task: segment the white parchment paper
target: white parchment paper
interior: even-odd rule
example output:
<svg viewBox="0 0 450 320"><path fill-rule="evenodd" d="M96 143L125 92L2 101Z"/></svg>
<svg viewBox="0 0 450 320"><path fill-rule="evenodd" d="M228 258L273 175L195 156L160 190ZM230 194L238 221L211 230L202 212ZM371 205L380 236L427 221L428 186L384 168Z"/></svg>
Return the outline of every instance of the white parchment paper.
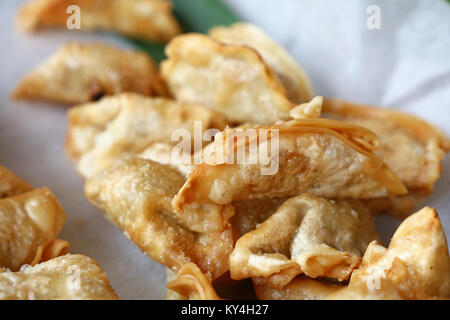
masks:
<svg viewBox="0 0 450 320"><path fill-rule="evenodd" d="M310 74L317 94L400 109L420 116L440 127L450 135L450 5L445 0L346 0L225 0L243 19L258 24L285 46ZM96 259L107 273L113 287L122 299L161 299L165 297L164 269L145 255L116 228L104 219L100 212L91 206L83 196L83 182L66 156L63 147L65 136L67 108L43 103L14 102L9 99L9 94L24 74L55 51L62 44L69 41L89 42L99 40L122 46L128 46L120 38L107 34L80 33L71 31L47 31L31 35L24 35L15 28L12 18L23 0L2 0L0 4L0 73L0 162L36 187L47 186L54 192L66 210L68 219L60 237L71 242L71 252L85 254ZM450 236L450 157L443 164L443 173L436 185L436 190L426 203L438 209L447 233ZM367 15L366 10L369 5L379 5L381 16L381 30L369 30L366 25ZM400 222L387 217L380 217L376 220L384 239L387 241Z"/></svg>

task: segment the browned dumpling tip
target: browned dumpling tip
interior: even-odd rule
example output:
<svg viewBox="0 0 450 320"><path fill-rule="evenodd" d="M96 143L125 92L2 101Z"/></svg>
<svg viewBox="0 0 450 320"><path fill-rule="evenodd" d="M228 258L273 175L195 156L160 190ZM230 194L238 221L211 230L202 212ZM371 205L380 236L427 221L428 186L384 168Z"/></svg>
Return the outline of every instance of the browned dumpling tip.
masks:
<svg viewBox="0 0 450 320"><path fill-rule="evenodd" d="M273 215L254 230L241 237L237 242L233 252L230 257L230 269L231 277L237 280L252 277L259 283L263 283L276 288L282 288L299 274L304 274L312 278L322 277L331 278L341 281L348 279L355 268L359 266L361 258L370 242L379 239L372 216L369 210L356 201L339 200L335 201L304 194L287 200Z"/></svg>
<svg viewBox="0 0 450 320"><path fill-rule="evenodd" d="M166 284L168 290L176 292L179 295L169 294L169 299L175 300L221 300L214 289L209 275L202 273L198 266L193 263L189 263L181 267L174 279L173 279Z"/></svg>
<svg viewBox="0 0 450 320"><path fill-rule="evenodd" d="M0 199L12 196L19 195L32 190L33 188L27 183L10 171L4 167L0 165Z"/></svg>
<svg viewBox="0 0 450 320"><path fill-rule="evenodd" d="M218 41L226 44L243 45L248 46L256 50L262 57L267 64L274 70L286 89L289 100L296 104L307 102L313 98L313 88L308 76L301 66L297 63L283 47L272 39L262 30L256 26L248 23L237 23L229 27L214 27L209 32L210 36Z"/></svg>
<svg viewBox="0 0 450 320"><path fill-rule="evenodd" d="M22 266L26 264L34 265L42 261L48 260L67 252L69 244L65 241L56 239L64 224L66 217L63 209L49 189L43 188L21 194L21 195L5 198L0 200L0 267L8 268L16 272Z"/></svg>
<svg viewBox="0 0 450 320"><path fill-rule="evenodd" d="M411 115L384 108L359 105L349 103L333 99L326 99L324 105L324 115L337 120L345 121L365 127L375 132L380 140L380 151L386 163L406 186L408 190L408 195L367 201L367 204L374 213L387 213L400 218L406 218L432 192L434 184L441 174L441 162L450 150L450 140L442 131L426 122Z"/></svg>
<svg viewBox="0 0 450 320"><path fill-rule="evenodd" d="M110 285L106 275L101 269L96 261L83 255L65 255L39 264L35 266L25 266L18 272L12 272L8 270L0 270L0 300L116 300L118 298Z"/></svg>
<svg viewBox="0 0 450 320"><path fill-rule="evenodd" d="M391 299L450 299L450 261L445 233L440 222L437 212L433 209L427 207L407 218L395 232L388 249L374 242L369 245L363 258L360 267L353 272L348 285L342 286L300 277L294 280L282 290L275 289L265 285L256 284L255 289L259 299Z"/></svg>
<svg viewBox="0 0 450 320"><path fill-rule="evenodd" d="M225 205L239 200L258 199L270 197L282 198L301 194L305 192L328 198L347 198L360 199L375 198L406 193L406 189L402 183L374 152L378 146L378 141L374 133L364 128L346 123L323 119L305 119L292 121L268 127L255 129L226 129L221 137L217 136L212 144L208 146L202 163L193 170L185 184L173 201L174 207L181 212L187 207L195 207L201 204L214 204ZM240 150L243 159L249 159L258 154L253 163L243 161L239 163L234 157ZM234 149L229 147L229 141L235 141ZM257 147L251 156L250 146ZM239 135L248 138L236 140Z"/></svg>
<svg viewBox="0 0 450 320"><path fill-rule="evenodd" d="M44 100L70 104L84 103L97 100L105 95L112 95L122 92L133 92L153 96L167 96L165 87L159 76L158 68L148 55L141 52L116 48L112 46L100 43L82 44L71 43L63 46L46 61L41 64L24 77L13 93L13 97L17 99L38 100Z"/></svg>
<svg viewBox="0 0 450 320"><path fill-rule="evenodd" d="M203 132L210 129L222 130L226 125L225 118L220 114L201 105L182 103L162 98L151 98L136 94L125 93L118 95L104 98L98 102L83 105L70 109L68 116L68 130L66 142L66 149L71 157L76 162L79 173L85 177L91 177L119 160L135 157L156 143L165 143L172 146L180 143L177 137L171 139L176 130L190 133L190 143L197 125L203 138Z"/></svg>
<svg viewBox="0 0 450 320"><path fill-rule="evenodd" d="M244 123L268 124L280 120L289 119L288 112L294 105L287 97L286 91L278 77L255 50L247 46L222 44L205 35L197 34L188 34L175 37L166 48L167 60L162 63L161 72L171 92L177 100L194 103L199 103L223 113L231 122Z"/></svg>
<svg viewBox="0 0 450 320"><path fill-rule="evenodd" d="M25 31L34 31L41 28L58 27L66 28L69 18L75 12L68 12L69 7L75 5L80 8L80 30L103 30L112 31L133 37L162 42L167 42L182 31L172 13L172 5L170 1L164 0L56 0L31 0L26 3L18 14L17 21L20 28Z"/></svg>
<svg viewBox="0 0 450 320"><path fill-rule="evenodd" d="M194 210L180 214L171 206L171 200L181 187L185 180L184 176L177 170L169 166L142 159L131 159L119 163L105 170L97 176L87 181L85 187L85 193L88 199L105 213L108 218L122 229L127 237L135 243L146 255L176 271L186 264L192 262L199 266L203 273L208 273L213 280L228 271L228 259L233 247L233 235L229 219L234 213L232 206L218 206L198 207Z"/></svg>

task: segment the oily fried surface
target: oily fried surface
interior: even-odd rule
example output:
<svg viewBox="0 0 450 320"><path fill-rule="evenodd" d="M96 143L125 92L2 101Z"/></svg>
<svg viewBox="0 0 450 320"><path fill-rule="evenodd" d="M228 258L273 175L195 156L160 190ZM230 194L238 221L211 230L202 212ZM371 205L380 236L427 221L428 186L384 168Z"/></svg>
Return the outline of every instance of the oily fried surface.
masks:
<svg viewBox="0 0 450 320"><path fill-rule="evenodd" d="M16 272L23 264L35 264L50 259L67 251L68 243L64 241L56 239L64 224L66 217L63 209L54 196L47 188L32 191L16 196L5 198L0 200L0 267L8 268Z"/></svg>
<svg viewBox="0 0 450 320"><path fill-rule="evenodd" d="M286 50L272 39L262 30L256 26L248 23L237 23L229 27L215 27L211 29L209 33L211 37L218 41L226 44L239 45L246 45L256 50L262 57L267 64L274 70L286 89L289 100L297 104L309 101L313 98L313 87L307 75L300 65L294 60Z"/></svg>
<svg viewBox="0 0 450 320"><path fill-rule="evenodd" d="M441 171L441 162L450 148L450 141L443 132L422 120L411 115L387 109L353 104L333 99L327 99L324 104L324 113L327 117L356 124L368 128L377 134L381 142L380 151L385 162L408 188L408 195L375 201L369 201L368 204L375 213L385 212L398 217L406 217L432 192L435 181L439 178Z"/></svg>
<svg viewBox="0 0 450 320"><path fill-rule="evenodd" d="M251 277L258 277L258 283L264 282L273 287L282 288L287 284L298 274L305 274L311 278L322 277L333 278L341 281L349 278L354 269L359 265L361 258L370 242L379 238L375 228L374 222L369 210L356 201L339 200L335 201L304 194L287 200L272 216L261 224L253 231L246 234L237 241L235 248L230 258L230 270L232 279L241 279Z"/></svg>
<svg viewBox="0 0 450 320"><path fill-rule="evenodd" d="M278 208L288 199L286 198L262 198L264 199L259 199L235 201L232 204L235 210L235 214L230 220L237 237L238 238L249 232L254 230L258 225L266 220L275 213Z"/></svg>
<svg viewBox="0 0 450 320"><path fill-rule="evenodd" d="M285 89L276 75L265 63L256 51L248 47L235 45L224 45L206 36L198 34L189 34L175 37L166 48L168 59L162 63L161 72L170 90L177 100L202 104L223 113L229 121L241 123L247 122L259 124L269 124L278 120L287 119L289 110L294 106L287 98Z"/></svg>
<svg viewBox="0 0 450 320"><path fill-rule="evenodd" d="M130 158L139 154L152 144L158 142L174 145L179 143L179 137L172 138L177 129L183 133L188 133L187 142L191 142L194 136L195 125L200 125L200 135L204 131L211 128L223 129L226 124L224 118L218 113L199 105L178 103L172 100L161 98L151 98L136 94L125 93L116 96L104 98L98 102L83 105L70 109L68 117L68 131L66 143L66 149L71 157L77 163L78 171L85 177L90 177L94 175L119 160Z"/></svg>
<svg viewBox="0 0 450 320"><path fill-rule="evenodd" d="M195 167L193 160L191 155L185 159L177 153L176 147L170 145L166 143L154 143L139 154L140 158L151 160L162 164L169 165L176 169L186 177L190 174Z"/></svg>
<svg viewBox="0 0 450 320"><path fill-rule="evenodd" d="M144 95L161 96L166 95L166 90L158 74L158 68L148 55L141 52L116 48L112 46L100 43L82 44L70 43L63 46L46 61L42 63L24 77L13 93L13 97L18 99L39 100L46 100L69 104L83 103L97 100L105 95L111 95L122 92L136 92Z"/></svg>
<svg viewBox="0 0 450 320"><path fill-rule="evenodd" d="M167 285L168 290L176 292L178 296L172 293L168 297L172 300L220 300L213 287L210 277L202 273L200 269L193 263L188 263L179 270L175 278L168 282Z"/></svg>
<svg viewBox="0 0 450 320"><path fill-rule="evenodd" d="M58 299L65 300L114 300L119 299L109 284L106 274L102 271L97 262L92 259L82 255L65 255L39 264L33 267L29 266L23 268L18 272L13 272L6 270L0 270L0 299L17 300L54 300Z"/></svg>
<svg viewBox="0 0 450 320"><path fill-rule="evenodd" d="M54 27L66 27L69 16L67 12L67 8L72 5L76 5L80 7L81 30L90 30L95 29L108 30L139 38L162 42L167 42L173 37L181 32L180 27L172 14L172 5L169 1L163 0L85 0L36 0L27 2L20 11L17 18L17 23L21 29L28 32L43 28Z"/></svg>
<svg viewBox="0 0 450 320"><path fill-rule="evenodd" d="M32 187L20 178L10 171L4 167L0 165L0 199L12 196L19 195L32 190Z"/></svg>
<svg viewBox="0 0 450 320"><path fill-rule="evenodd" d="M305 278L297 278L282 290L277 290L264 285L256 284L255 289L259 298L264 299L450 299L450 260L446 238L437 212L433 209L427 207L407 218L395 232L388 249L374 242L368 246L360 267L354 271L347 286L338 286Z"/></svg>
<svg viewBox="0 0 450 320"><path fill-rule="evenodd" d="M262 172L269 167L260 156L255 164L237 164L224 161L230 155L235 155L233 149L228 147L228 137L236 137L236 130L224 130L223 140L216 136L215 142L207 147L213 150L204 160L202 164L197 166L189 176L186 183L174 199L174 206L181 212L186 205L212 203L224 205L234 201L270 197L287 197L307 192L328 198L375 198L406 193L406 189L390 169L373 152L378 142L374 134L363 128L325 119L315 120L299 120L267 128L270 132L264 136L260 130L255 131L251 128L243 130L250 138L249 144L256 141L258 150L271 150L272 143L279 143L278 154L269 154L272 161L269 166L273 169L267 175ZM246 159L250 158L250 148L235 144L245 152ZM271 139L276 132L278 137Z"/></svg>
<svg viewBox="0 0 450 320"><path fill-rule="evenodd" d="M88 199L96 206L104 211L107 217L124 231L126 235L150 257L172 269L177 270L187 263L192 262L199 266L203 273L208 273L214 280L228 270L228 258L233 246L233 237L231 227L228 221L228 216L222 217L222 211L213 209L203 211L199 209L180 214L175 211L171 204L172 198L183 184L185 179L181 173L169 166L163 165L145 159L131 159L118 164L106 170L99 175L87 181L85 188L85 193Z"/></svg>

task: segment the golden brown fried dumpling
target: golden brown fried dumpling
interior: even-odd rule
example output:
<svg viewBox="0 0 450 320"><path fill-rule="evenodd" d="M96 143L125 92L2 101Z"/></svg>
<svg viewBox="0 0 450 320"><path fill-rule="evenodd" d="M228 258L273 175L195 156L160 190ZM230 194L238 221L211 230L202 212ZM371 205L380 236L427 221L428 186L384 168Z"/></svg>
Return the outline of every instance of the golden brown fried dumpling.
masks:
<svg viewBox="0 0 450 320"><path fill-rule="evenodd" d="M373 200L367 203L375 213L385 212L398 217L403 218L407 216L432 192L435 181L439 178L441 171L441 163L446 153L450 151L450 141L443 132L426 122L411 115L387 109L374 107L357 105L333 99L327 99L324 104L324 115L337 120L345 121L365 127L375 132L381 140L380 151L386 163L407 187L408 191L407 195L391 198Z"/></svg>
<svg viewBox="0 0 450 320"><path fill-rule="evenodd" d="M27 3L20 11L18 17L18 24L21 29L25 31L34 31L41 28L58 27L66 27L67 21L70 16L67 12L68 8L73 5L79 6L81 12L80 16L81 30L108 30L134 37L146 39L154 41L167 42L173 37L181 32L180 27L172 14L172 5L169 1L163 0L135 0L131 1L127 0L34 0Z"/></svg>
<svg viewBox="0 0 450 320"><path fill-rule="evenodd" d="M20 178L4 167L0 165L0 199L12 196L19 195L32 190L33 188Z"/></svg>
<svg viewBox="0 0 450 320"><path fill-rule="evenodd" d="M83 255L67 255L55 258L32 267L28 266L21 268L20 272L12 272L8 270L0 270L0 300L116 300L118 298L110 285L106 275L101 269L96 261Z"/></svg>
<svg viewBox="0 0 450 320"><path fill-rule="evenodd" d="M186 129L194 137L195 120L201 124L200 133L211 128L223 129L226 124L224 119L220 114L202 106L190 104L185 104L162 98L152 98L130 93L126 93L110 97L106 97L98 102L79 106L71 109L68 116L68 133L66 143L66 148L71 157L77 164L78 171L85 177L91 177L112 164L118 160L135 157L154 143L161 142L173 145L178 144L179 137L171 138L176 129Z"/></svg>
<svg viewBox="0 0 450 320"><path fill-rule="evenodd" d="M374 242L370 244L364 256L360 267L353 272L348 286L338 286L303 278L299 278L292 282L282 290L276 290L267 286L255 285L257 296L262 299L402 299L450 299L450 261L446 237L438 216L435 210L427 207L406 219L395 232L388 249Z"/></svg>
<svg viewBox="0 0 450 320"><path fill-rule="evenodd" d="M159 77L157 65L144 53L116 48L102 43L82 44L71 43L63 46L45 62L37 67L24 77L13 93L13 97L18 99L41 100L46 100L69 104L83 103L96 100L105 95L111 95L122 92L134 92L154 96L166 95L166 90Z"/></svg>
<svg viewBox="0 0 450 320"><path fill-rule="evenodd" d="M169 295L169 299L198 300L221 300L218 296L212 285L211 278L206 274L202 273L198 266L193 263L189 263L180 268L177 274L176 278L170 281L166 285L169 291L174 291L179 295L171 294Z"/></svg>
<svg viewBox="0 0 450 320"><path fill-rule="evenodd" d="M259 277L257 281L281 289L297 275L303 273L312 278L321 277L332 278L341 281L348 279L355 268L359 265L361 258L370 242L379 239L372 216L369 210L356 201L339 200L335 201L304 194L287 200L273 215L254 230L241 237L237 242L234 250L230 257L230 272L232 278L238 280L251 277Z"/></svg>
<svg viewBox="0 0 450 320"><path fill-rule="evenodd" d="M313 97L313 87L306 73L301 67L290 55L285 49L273 40L262 30L256 26L248 23L238 23L228 27L216 27L210 30L209 35L217 41L227 44L238 45L246 45L256 50L262 57L267 64L274 70L286 89L288 97L291 101L297 104L311 100Z"/></svg>
<svg viewBox="0 0 450 320"><path fill-rule="evenodd" d="M286 198L264 198L260 199L256 199L235 201L232 204L235 210L235 214L230 220L236 234L236 238L239 238L245 234L255 229L257 225L265 221L274 214L279 207L288 199Z"/></svg>
<svg viewBox="0 0 450 320"><path fill-rule="evenodd" d="M247 122L259 124L269 124L281 119L288 119L288 112L295 105L288 100L285 89L276 75L266 64L258 53L249 47L234 45L224 45L207 36L198 34L189 34L175 37L166 48L168 59L162 63L161 72L170 90L177 100L194 103L199 103L221 112L231 121L239 123Z"/></svg>
<svg viewBox="0 0 450 320"><path fill-rule="evenodd" d="M54 196L47 188L32 191L16 196L5 198L0 200L0 267L8 268L16 272L23 264L29 264L34 265L42 261L48 260L61 254L67 252L69 244L65 241L56 239L64 224L66 217L63 209Z"/></svg>
<svg viewBox="0 0 450 320"><path fill-rule="evenodd" d="M190 157L187 162L179 153L177 153L177 148L166 143L154 143L149 147L144 150L140 155L139 153L139 158L151 160L157 162L161 164L168 165L176 169L186 177L190 174L195 167L192 157Z"/></svg>
<svg viewBox="0 0 450 320"><path fill-rule="evenodd" d="M233 246L233 235L228 219L234 213L232 207L219 208L224 210L214 210L212 205L209 211L201 211L200 208L180 214L175 211L171 204L171 200L184 183L185 179L181 173L169 166L142 159L132 159L121 162L107 169L97 176L87 181L85 188L85 193L87 197L94 205L103 210L108 218L122 229L128 237L150 257L176 271L187 263L193 262L201 268L202 272L208 273L214 280L228 270L228 258Z"/></svg>
<svg viewBox="0 0 450 320"><path fill-rule="evenodd" d="M197 166L189 176L187 181L173 201L174 207L181 212L186 207L194 207L200 204L228 204L234 201L271 197L284 197L308 193L329 198L372 198L403 194L406 190L402 183L373 151L378 145L378 140L372 132L364 128L340 122L324 119L296 120L265 128L240 130L226 129L220 138L217 134L214 143L208 146L205 151L204 163ZM239 152L246 161L239 165ZM252 164L249 159L253 155L258 155Z"/></svg>

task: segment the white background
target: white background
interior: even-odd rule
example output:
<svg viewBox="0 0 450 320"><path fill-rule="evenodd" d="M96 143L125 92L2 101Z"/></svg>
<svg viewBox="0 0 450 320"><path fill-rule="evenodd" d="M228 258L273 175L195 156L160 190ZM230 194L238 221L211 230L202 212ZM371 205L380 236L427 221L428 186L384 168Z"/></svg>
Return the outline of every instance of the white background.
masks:
<svg viewBox="0 0 450 320"><path fill-rule="evenodd" d="M396 108L419 115L450 133L450 5L443 0L388 0L384 1L348 0L225 0L243 19L258 24L286 47L303 66L312 78L317 94ZM68 31L47 31L32 35L21 34L14 25L14 16L22 0L1 0L0 5L0 73L0 162L36 187L47 186L54 192L65 208L68 218L60 237L69 241L72 253L83 253L96 259L107 273L113 287L122 299L160 299L165 297L164 269L147 257L118 230L104 219L100 212L91 206L83 196L83 182L66 156L63 149L66 125L66 108L48 104L10 101L9 96L22 75L46 58L65 42L100 40L123 46L127 46L118 37L106 34L79 33ZM443 174L427 204L437 208L448 235L450 234L450 158L443 165ZM381 30L368 30L366 9L372 3L381 7ZM388 240L399 222L383 216L376 220L384 239Z"/></svg>

